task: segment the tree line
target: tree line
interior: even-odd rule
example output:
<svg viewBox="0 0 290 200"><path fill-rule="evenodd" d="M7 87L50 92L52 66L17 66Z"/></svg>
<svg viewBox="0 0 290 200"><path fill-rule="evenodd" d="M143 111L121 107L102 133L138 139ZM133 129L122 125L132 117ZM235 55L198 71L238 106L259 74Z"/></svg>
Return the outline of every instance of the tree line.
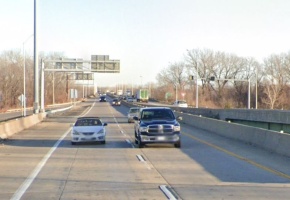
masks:
<svg viewBox="0 0 290 200"><path fill-rule="evenodd" d="M187 51L183 61L172 63L159 72L156 77L157 82L150 85L151 96L158 100L172 103L176 99L185 99L191 106L196 106L196 82L198 86L198 107L223 108L247 108L250 95L250 104L251 108L268 109L290 109L289 93L290 67L290 53L274 54L264 59L263 62L259 62L253 58L246 58L223 52L206 49L193 49ZM5 51L0 54L0 111L14 108L21 107L19 97L24 92L24 59L21 51ZM65 72L45 72L45 104L61 103L70 101L68 91L73 82ZM26 91L27 107L33 106L34 98L34 70L33 57L27 55L25 59L25 83ZM49 54L40 53L39 57L45 59L57 59L65 56L61 53L47 53Z"/></svg>
<svg viewBox="0 0 290 200"><path fill-rule="evenodd" d="M8 109L21 107L20 102L18 99L24 92L24 59L23 54L19 51L15 51L12 50L8 51L3 51L0 55L0 111L4 111ZM68 101L68 84L73 84L68 82L67 74L62 72L55 73L51 72L45 72L45 104L62 103ZM25 58L25 88L27 107L32 107L34 100L34 64L33 57L27 55ZM40 53L39 57L45 59L57 59L61 57L64 57L62 53L50 53L46 55L44 53ZM53 95L55 98L53 103ZM51 94L54 92L55 95Z"/></svg>
<svg viewBox="0 0 290 200"><path fill-rule="evenodd" d="M290 109L289 93L290 67L290 53L274 54L264 59L263 62L259 62L253 58L247 58L223 52L206 49L193 49L187 51L183 61L172 63L168 66L159 72L156 78L157 82L158 92L154 92L154 97L160 100L171 102L175 100L177 90L178 100L183 98L191 105L196 106L196 82L198 85L199 107L224 108L247 108L250 99L250 108L269 109Z"/></svg>

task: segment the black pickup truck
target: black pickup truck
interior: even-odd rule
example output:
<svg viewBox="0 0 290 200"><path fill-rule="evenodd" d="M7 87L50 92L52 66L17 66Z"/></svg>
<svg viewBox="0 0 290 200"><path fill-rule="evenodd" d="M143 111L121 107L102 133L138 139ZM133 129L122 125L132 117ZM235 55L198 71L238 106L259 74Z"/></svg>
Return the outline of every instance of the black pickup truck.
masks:
<svg viewBox="0 0 290 200"><path fill-rule="evenodd" d="M170 108L166 107L148 107L140 109L139 116L134 117L135 123L135 142L141 149L145 144L160 143L172 143L177 148L181 148L181 130L179 122L176 120L182 120L181 116L176 118L173 112Z"/></svg>

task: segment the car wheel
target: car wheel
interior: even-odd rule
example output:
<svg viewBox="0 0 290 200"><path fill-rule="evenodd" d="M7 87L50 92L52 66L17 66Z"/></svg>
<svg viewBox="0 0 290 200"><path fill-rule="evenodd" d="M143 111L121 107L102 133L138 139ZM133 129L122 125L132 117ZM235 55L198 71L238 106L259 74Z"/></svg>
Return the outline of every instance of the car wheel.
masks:
<svg viewBox="0 0 290 200"><path fill-rule="evenodd" d="M181 146L181 142L179 140L178 142L174 144L175 149L176 148L180 148Z"/></svg>
<svg viewBox="0 0 290 200"><path fill-rule="evenodd" d="M101 144L105 144L107 142L105 141L101 141Z"/></svg>
<svg viewBox="0 0 290 200"><path fill-rule="evenodd" d="M76 142L71 142L72 145L76 145Z"/></svg>

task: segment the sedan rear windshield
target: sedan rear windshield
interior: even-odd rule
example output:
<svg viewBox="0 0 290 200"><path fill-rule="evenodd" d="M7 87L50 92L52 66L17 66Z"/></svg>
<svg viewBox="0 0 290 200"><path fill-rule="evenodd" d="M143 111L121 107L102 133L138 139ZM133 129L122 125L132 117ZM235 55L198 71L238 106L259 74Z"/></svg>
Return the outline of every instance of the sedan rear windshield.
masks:
<svg viewBox="0 0 290 200"><path fill-rule="evenodd" d="M79 119L75 124L75 126L102 126L102 122L98 119Z"/></svg>

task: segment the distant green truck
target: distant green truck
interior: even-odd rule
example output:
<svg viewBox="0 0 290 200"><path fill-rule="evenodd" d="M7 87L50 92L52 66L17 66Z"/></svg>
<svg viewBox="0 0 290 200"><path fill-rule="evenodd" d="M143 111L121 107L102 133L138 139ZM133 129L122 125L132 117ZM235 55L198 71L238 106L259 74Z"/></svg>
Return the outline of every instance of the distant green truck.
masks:
<svg viewBox="0 0 290 200"><path fill-rule="evenodd" d="M138 89L136 92L136 101L139 102L144 102L148 103L149 95L148 89Z"/></svg>

